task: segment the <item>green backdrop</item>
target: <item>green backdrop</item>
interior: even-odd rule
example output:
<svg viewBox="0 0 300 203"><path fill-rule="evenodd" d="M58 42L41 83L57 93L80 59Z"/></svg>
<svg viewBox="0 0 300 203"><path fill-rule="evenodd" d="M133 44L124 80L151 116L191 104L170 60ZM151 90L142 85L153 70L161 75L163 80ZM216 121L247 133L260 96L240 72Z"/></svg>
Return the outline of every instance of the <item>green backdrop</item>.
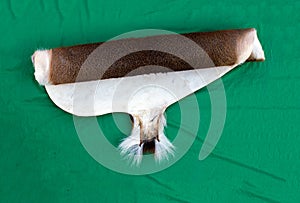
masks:
<svg viewBox="0 0 300 203"><path fill-rule="evenodd" d="M299 55L300 1L236 1L163 1L159 0L145 1L59 1L33 0L29 1L3 0L0 4L1 27L0 52L0 202L199 202L300 202L300 95L299 91L300 81ZM227 100L227 117L222 137L211 155L203 161L198 161L198 155L209 126L211 110L208 92L206 87L196 93L201 113L201 118L197 138L187 154L179 161L167 169L151 175L137 176L125 175L108 170L90 157L81 144L75 130L72 116L57 108L51 101L45 91L34 79L30 56L38 48L47 48L103 41L122 33L133 30L150 28L163 29L181 33L196 31L208 31L249 27L256 27L266 55L266 61L262 63L246 63L223 77ZM129 132L129 119L124 115L116 115L124 124L124 129L116 129L111 115L99 117L98 121L103 127L108 139L115 145ZM167 109L168 125L166 132L168 136L175 135L179 127L180 117L180 106L176 104Z"/></svg>

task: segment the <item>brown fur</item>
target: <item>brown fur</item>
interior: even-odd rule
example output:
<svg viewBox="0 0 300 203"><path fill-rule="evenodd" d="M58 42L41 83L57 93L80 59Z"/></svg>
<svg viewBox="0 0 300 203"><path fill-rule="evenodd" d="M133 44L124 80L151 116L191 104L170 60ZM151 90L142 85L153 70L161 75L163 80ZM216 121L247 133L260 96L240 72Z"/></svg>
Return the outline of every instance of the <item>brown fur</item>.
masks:
<svg viewBox="0 0 300 203"><path fill-rule="evenodd" d="M104 72L99 68L91 68L88 72L81 74L84 77L77 78L80 69L87 58L101 43L94 43L96 44L80 45L76 46L52 49L52 54L50 72L50 82L54 84L71 83L77 81L83 81L103 79L123 77L127 75L132 71L142 66L154 65L166 67L174 71L190 70L194 68L190 64L176 56L164 52L149 50L135 52L122 57L113 64ZM249 42L244 40L246 35L255 30L253 29L245 29L243 30L233 30L210 32L182 34L186 37L192 40L200 46L209 56L216 66L227 65L234 65L237 61L240 53L243 49ZM125 41L133 40L138 43L150 44L156 40L163 38L167 39L169 35L162 35L160 36L155 36L142 38L117 40L104 43L109 47L118 47L126 49L122 44ZM149 69L144 72L138 72L134 74L143 74L152 72ZM193 58L193 53L188 53L192 60L198 60ZM249 61L257 60L251 56L250 56ZM205 68L208 66L204 65L201 67L196 68ZM92 66L97 67L97 64L92 64ZM178 42L180 46L181 41ZM115 52L108 52L112 54Z"/></svg>

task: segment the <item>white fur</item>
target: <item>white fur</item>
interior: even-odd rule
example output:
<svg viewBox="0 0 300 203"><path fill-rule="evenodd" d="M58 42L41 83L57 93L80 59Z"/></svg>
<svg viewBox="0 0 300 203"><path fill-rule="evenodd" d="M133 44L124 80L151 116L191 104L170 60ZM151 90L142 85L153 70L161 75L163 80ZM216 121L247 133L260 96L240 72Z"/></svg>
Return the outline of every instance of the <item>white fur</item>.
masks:
<svg viewBox="0 0 300 203"><path fill-rule="evenodd" d="M36 80L37 80L40 85L45 85L50 84L49 78L50 66L51 57L50 50L37 50L32 56L32 61L34 65L35 69L34 75Z"/></svg>
<svg viewBox="0 0 300 203"><path fill-rule="evenodd" d="M139 123L137 118L133 116L134 121L134 125L132 130L131 135L124 139L119 146L120 151L121 155L133 162L131 163L134 164L139 165L141 162L143 153L143 143L140 147L140 128Z"/></svg>
<svg viewBox="0 0 300 203"><path fill-rule="evenodd" d="M174 152L175 148L174 146L168 139L165 135L164 132L164 128L166 125L166 120L164 115L162 113L161 119L159 125L159 141L157 140L155 140L155 160L159 162L160 162L164 159L168 159L170 155L173 156L174 156Z"/></svg>
<svg viewBox="0 0 300 203"><path fill-rule="evenodd" d="M124 139L119 146L120 151L122 156L131 161L133 165L138 165L141 163L143 155L143 148L144 144L143 143L140 145L141 141L140 134L141 131L139 118L143 118L143 115L133 115L134 123L131 135ZM165 118L162 112L164 109L154 116L161 118L157 124L159 126L153 126L153 124L150 124L149 119L142 120L142 125L145 126L151 125L151 128L157 128L159 135L159 141L155 139L155 152L154 157L156 161L160 162L164 159L168 159L169 155L174 155L174 151L175 147L172 144L164 134L164 128L166 124ZM148 113L147 115L153 115L153 113ZM146 133L148 132L143 132Z"/></svg>
<svg viewBox="0 0 300 203"><path fill-rule="evenodd" d="M265 60L265 57L264 52L260 43L257 36L257 34L255 31L255 36L253 46L252 55L255 59L260 60Z"/></svg>

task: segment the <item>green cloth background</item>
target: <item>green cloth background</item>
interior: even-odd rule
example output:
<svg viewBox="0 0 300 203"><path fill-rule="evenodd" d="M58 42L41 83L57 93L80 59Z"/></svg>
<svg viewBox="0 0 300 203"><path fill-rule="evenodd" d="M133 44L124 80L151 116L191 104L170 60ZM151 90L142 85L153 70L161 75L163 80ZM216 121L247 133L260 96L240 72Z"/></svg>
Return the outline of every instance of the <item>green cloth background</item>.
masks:
<svg viewBox="0 0 300 203"><path fill-rule="evenodd" d="M130 1L89 1L3 0L0 4L1 27L0 49L0 202L169 202L300 202L300 75L299 58L300 1L264 1L260 0L244 1L231 0L227 1L163 1L159 0L145 1L138 0ZM65 113L53 104L44 90L34 79L30 56L38 48L47 48L103 41L122 33L138 29L154 28L168 30L181 33L197 31L208 31L249 27L256 27L265 52L266 61L262 63L246 63L223 77L228 106L225 127L221 138L212 154L203 161L198 161L198 155L209 126L211 110L208 92L205 87L196 93L201 113L201 118L197 138L188 152L183 158L166 170L151 175L137 176L123 175L107 169L95 161L85 150L81 144L75 130L72 115ZM129 133L129 118L122 114L115 115L124 125L124 129L116 129L111 114L97 118L106 133L107 138L115 145L125 136L124 131ZM177 133L180 121L180 107L176 104L167 109L168 125L166 132L169 137Z"/></svg>

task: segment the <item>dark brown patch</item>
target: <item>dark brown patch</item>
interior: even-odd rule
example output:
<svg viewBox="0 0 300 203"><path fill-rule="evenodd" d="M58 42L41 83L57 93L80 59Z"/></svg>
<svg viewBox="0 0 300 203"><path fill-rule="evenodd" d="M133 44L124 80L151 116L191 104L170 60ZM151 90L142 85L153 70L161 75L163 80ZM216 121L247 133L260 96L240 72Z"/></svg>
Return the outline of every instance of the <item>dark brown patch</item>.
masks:
<svg viewBox="0 0 300 203"><path fill-rule="evenodd" d="M148 50L135 52L127 55L119 59L105 71L97 67L97 64L91 64L89 70L82 73L80 78L76 78L80 69L87 58L101 43L94 43L96 44L80 45L76 46L52 49L52 55L50 71L50 81L54 84L71 83L77 81L84 81L123 77L127 75L132 71L142 66L156 65L166 67L170 69L169 71L175 71L190 70L194 68L191 65L178 57L171 54L159 51ZM192 40L202 48L209 56L216 66L227 65L232 65L236 63L240 53L237 53L237 47L239 46L245 35L254 30L255 29L246 29L242 30L234 30L210 32L203 32L184 34L182 35ZM156 36L132 39L125 39L107 42L105 46L118 47L126 50L127 47L121 45L126 41L133 41L147 45L152 43L157 39L167 38L171 35L162 35L160 36ZM186 53L190 56L191 60L197 60L192 53ZM186 46L187 45L179 40L178 45ZM196 67L199 68L206 68L205 64L203 67ZM249 60L256 60L250 57ZM139 75L144 73L135 73ZM167 44L162 46L169 46Z"/></svg>
<svg viewBox="0 0 300 203"><path fill-rule="evenodd" d="M108 79L114 77L114 78L123 77L127 75L136 75L135 73L129 74L140 67L149 66L144 68L151 69L151 65L166 67L169 68L163 72L189 70L193 69L191 65L186 62L178 57L168 53L158 51L149 50L145 51L141 51L132 53L125 56L118 60L111 66L106 70L101 79ZM152 70L143 70L142 74L152 73Z"/></svg>
<svg viewBox="0 0 300 203"><path fill-rule="evenodd" d="M134 121L133 116L129 114L130 120L133 125Z"/></svg>
<svg viewBox="0 0 300 203"><path fill-rule="evenodd" d="M155 141L153 138L153 140L145 142L143 146L143 154L154 154L155 152Z"/></svg>

